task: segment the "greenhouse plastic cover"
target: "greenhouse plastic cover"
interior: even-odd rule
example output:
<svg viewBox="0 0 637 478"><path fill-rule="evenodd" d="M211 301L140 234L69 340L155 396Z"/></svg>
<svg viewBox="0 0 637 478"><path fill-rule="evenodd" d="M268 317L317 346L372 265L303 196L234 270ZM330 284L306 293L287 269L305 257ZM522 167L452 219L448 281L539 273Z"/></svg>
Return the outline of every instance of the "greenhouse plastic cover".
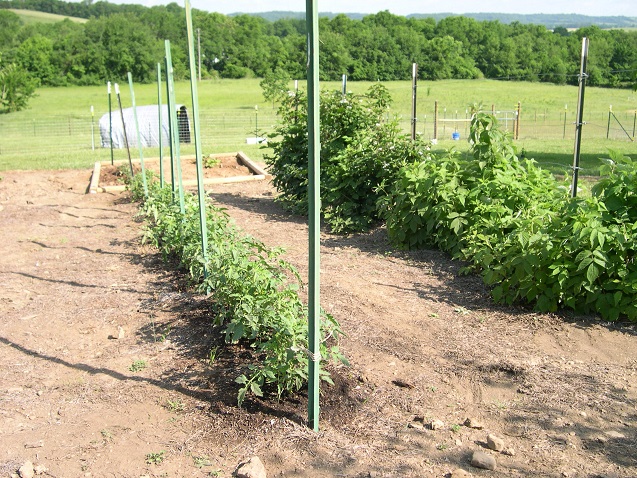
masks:
<svg viewBox="0 0 637 478"><path fill-rule="evenodd" d="M159 109L157 105L137 106L136 109L142 147L159 147ZM114 148L122 148L126 147L121 115L119 110L115 109L111 112L112 120L112 140ZM129 147L138 147L136 127L133 108L122 109ZM109 134L109 114L105 113L99 120L99 125L102 147L110 147ZM161 113L162 119L162 137L163 146L169 146L168 105L162 105ZM179 112L183 105L176 105L176 110Z"/></svg>

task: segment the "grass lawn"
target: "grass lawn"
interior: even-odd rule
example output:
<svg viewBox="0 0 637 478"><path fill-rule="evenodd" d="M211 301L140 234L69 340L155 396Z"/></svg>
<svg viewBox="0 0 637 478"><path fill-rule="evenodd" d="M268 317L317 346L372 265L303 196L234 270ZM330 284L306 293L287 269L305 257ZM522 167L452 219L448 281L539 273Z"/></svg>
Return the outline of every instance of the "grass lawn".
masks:
<svg viewBox="0 0 637 478"><path fill-rule="evenodd" d="M455 148L466 151L468 124L460 120L468 116L469 105L481 103L487 112L494 108L502 124L512 130L514 110L521 101L520 139L516 143L520 151L537 160L556 173L561 173L572 164L575 106L577 95L577 87L525 82L504 82L492 80L453 80L430 82L421 80L418 85L417 128L426 138L432 138L434 102L438 100L439 118L450 120L439 124L437 149ZM110 160L110 149L100 147L99 118L108 112L107 89L105 85L96 87L40 88L27 110L0 116L0 170L29 169L88 168L97 160ZM242 150L254 159L261 160L268 150L246 143L246 138L271 131L276 123L276 109L263 99L258 79L228 80L204 80L199 86L199 95L202 147L204 154ZM631 137L634 133L637 93L630 90L590 88L586 90L581 164L584 169L583 174L595 174L599 158L607 155L608 149L614 149L628 155L635 155L637 147L620 128L619 121ZM388 115L398 115L406 132L410 125L411 99L411 82L385 82L395 102ZM136 104L157 104L157 84L136 84L135 88ZM176 82L176 100L191 110L189 82ZM129 85L125 81L120 85L123 108L131 106ZM348 82L347 89L354 92L365 92L372 82ZM323 82L321 88L341 91L341 82ZM612 119L609 132L610 139L606 139L610 104L618 120ZM126 159L126 150L115 150L115 159ZM158 156L158 149L144 151L144 156ZM193 154L194 148L190 145L182 148L184 154ZM450 134L459 131L461 141L452 141ZM112 94L112 108L117 110L117 98ZM165 103L165 88L162 84L162 98ZM305 81L299 81L300 88L305 88ZM96 113L91 117L91 105Z"/></svg>
<svg viewBox="0 0 637 478"><path fill-rule="evenodd" d="M54 23L62 21L67 18L72 21L80 23L84 23L88 21L87 19L67 16L31 10L15 9L8 9L17 14L25 24L36 23Z"/></svg>

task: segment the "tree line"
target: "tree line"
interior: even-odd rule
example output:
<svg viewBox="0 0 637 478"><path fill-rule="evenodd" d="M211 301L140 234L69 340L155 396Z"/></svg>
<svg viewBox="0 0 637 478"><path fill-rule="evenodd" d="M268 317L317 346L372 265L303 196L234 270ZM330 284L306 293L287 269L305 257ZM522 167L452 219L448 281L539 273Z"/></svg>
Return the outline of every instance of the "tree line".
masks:
<svg viewBox="0 0 637 478"><path fill-rule="evenodd" d="M341 15L320 18L320 76L322 80L336 80L346 73L351 80L404 80L410 78L412 62L418 63L420 80L484 78L551 82L561 84L577 84L580 58L581 38L587 36L590 40L588 84L592 86L623 87L635 84L637 65L637 31L604 30L593 25L572 32L560 26L551 31L540 25L477 20L459 15L441 19L405 17L383 11L357 20ZM185 10L175 2L165 6L118 5L87 0L77 3L54 0L0 0L0 69L10 66L25 73L38 84L54 86L103 84L106 80L124 81L129 70L137 82L154 82L157 62L163 60L163 39L171 40L176 79L188 76ZM284 18L272 22L253 15L228 16L194 9L193 26L200 31L202 76L226 78L265 77L272 74L301 79L305 77L306 24L302 19ZM87 18L88 22L26 23L10 9L29 9Z"/></svg>

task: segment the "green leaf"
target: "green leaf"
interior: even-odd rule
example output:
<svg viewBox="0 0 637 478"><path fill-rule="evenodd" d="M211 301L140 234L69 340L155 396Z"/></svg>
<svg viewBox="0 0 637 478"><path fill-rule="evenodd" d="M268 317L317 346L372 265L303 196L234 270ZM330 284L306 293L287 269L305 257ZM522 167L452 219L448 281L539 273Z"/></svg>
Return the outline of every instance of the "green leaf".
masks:
<svg viewBox="0 0 637 478"><path fill-rule="evenodd" d="M255 382L251 382L253 383L250 383L250 390L254 395L259 397L263 397L263 393L260 386Z"/></svg>
<svg viewBox="0 0 637 478"><path fill-rule="evenodd" d="M599 275L599 270L598 266L594 263L591 263L588 268L587 271L586 277L587 277L588 282L592 284L597 278Z"/></svg>

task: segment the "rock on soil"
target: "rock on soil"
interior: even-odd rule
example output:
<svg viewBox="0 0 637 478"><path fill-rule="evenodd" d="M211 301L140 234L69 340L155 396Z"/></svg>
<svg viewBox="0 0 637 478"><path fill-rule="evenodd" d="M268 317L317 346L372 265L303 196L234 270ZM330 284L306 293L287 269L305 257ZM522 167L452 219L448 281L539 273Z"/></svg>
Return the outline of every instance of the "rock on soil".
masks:
<svg viewBox="0 0 637 478"><path fill-rule="evenodd" d="M472 456L470 464L475 467L490 470L495 470L497 465L496 461L494 457L484 452L480 451L475 451Z"/></svg>
<svg viewBox="0 0 637 478"><path fill-rule="evenodd" d="M264 465L258 456L252 456L248 461L241 464L237 467L235 474L236 478L266 478L267 476L266 470Z"/></svg>

